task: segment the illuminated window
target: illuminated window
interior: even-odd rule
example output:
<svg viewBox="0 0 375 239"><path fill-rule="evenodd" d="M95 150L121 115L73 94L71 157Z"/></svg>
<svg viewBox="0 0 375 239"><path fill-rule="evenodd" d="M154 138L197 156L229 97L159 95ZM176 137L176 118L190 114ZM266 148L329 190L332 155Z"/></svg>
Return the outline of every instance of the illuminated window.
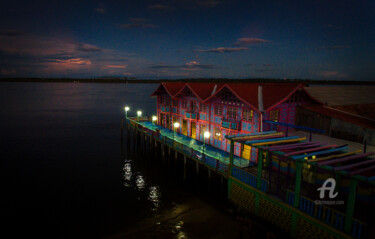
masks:
<svg viewBox="0 0 375 239"><path fill-rule="evenodd" d="M251 121L252 123L253 119L253 110L248 109L244 109L243 112L243 120L247 121Z"/></svg>
<svg viewBox="0 0 375 239"><path fill-rule="evenodd" d="M269 112L269 120L273 121L278 122L279 116L279 110L273 110Z"/></svg>
<svg viewBox="0 0 375 239"><path fill-rule="evenodd" d="M237 116L237 108L233 107L228 107L228 119L235 120L236 120Z"/></svg>
<svg viewBox="0 0 375 239"><path fill-rule="evenodd" d="M214 114L218 116L222 116L222 106L220 105L216 105L214 109Z"/></svg>
<svg viewBox="0 0 375 239"><path fill-rule="evenodd" d="M206 131L206 125L202 124L201 123L199 130L199 134L203 136L205 131Z"/></svg>
<svg viewBox="0 0 375 239"><path fill-rule="evenodd" d="M221 136L221 132L220 128L214 128L214 139L222 141L220 140L222 139Z"/></svg>

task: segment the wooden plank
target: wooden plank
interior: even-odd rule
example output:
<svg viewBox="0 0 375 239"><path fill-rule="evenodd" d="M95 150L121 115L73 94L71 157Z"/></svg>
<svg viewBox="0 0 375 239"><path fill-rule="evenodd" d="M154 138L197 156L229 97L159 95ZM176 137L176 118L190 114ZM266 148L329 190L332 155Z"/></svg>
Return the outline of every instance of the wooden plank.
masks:
<svg viewBox="0 0 375 239"><path fill-rule="evenodd" d="M267 131L263 132L249 133L248 134L232 135L226 135L225 138L229 139L245 136L259 135L272 134L278 132L276 131Z"/></svg>
<svg viewBox="0 0 375 239"><path fill-rule="evenodd" d="M326 154L339 151L346 150L349 148L346 146L342 146L340 147L339 147L332 149L320 151L315 152L303 155L290 156L293 160L300 159L304 159L302 158L308 157L324 154Z"/></svg>
<svg viewBox="0 0 375 239"><path fill-rule="evenodd" d="M250 145L254 144L255 143L261 143L266 142L277 141L286 140L299 138L299 136L293 136L289 137L285 137L272 139L256 140L250 141L246 141L245 144Z"/></svg>
<svg viewBox="0 0 375 239"><path fill-rule="evenodd" d="M337 145L329 145L320 147L315 148L307 149L304 150L291 152L284 155L285 157L304 153L306 153L316 151L318 151L324 149L330 148L337 147Z"/></svg>
<svg viewBox="0 0 375 239"><path fill-rule="evenodd" d="M290 144L284 145L272 146L264 147L264 149L275 151L273 150L281 150L285 148L286 149L296 147L301 147L305 146L305 147L313 145L317 145L321 143L319 142L305 142L307 143L302 143Z"/></svg>
<svg viewBox="0 0 375 239"><path fill-rule="evenodd" d="M369 164L375 163L375 159L372 159L368 160L357 163L344 166L340 166L332 168L336 171L345 170L346 170L360 166L366 165Z"/></svg>
<svg viewBox="0 0 375 239"><path fill-rule="evenodd" d="M276 132L278 133L269 134L259 135L243 136L235 137L231 139L236 141L239 140L243 141L243 140L259 138L275 137L279 136L280 138L280 136L284 137L285 134L282 132Z"/></svg>
<svg viewBox="0 0 375 239"><path fill-rule="evenodd" d="M306 137L301 137L303 138L291 139L287 140L275 141L268 142L258 143L252 144L252 146L260 146L270 144L276 144L281 143L296 142L306 140Z"/></svg>
<svg viewBox="0 0 375 239"><path fill-rule="evenodd" d="M363 152L360 150L356 150L356 151L340 154L334 155L318 158L308 160L309 164L311 162L318 162L327 160L337 158L351 155Z"/></svg>
<svg viewBox="0 0 375 239"><path fill-rule="evenodd" d="M373 166L357 170L349 173L350 176L357 174L359 174L365 172L370 171L375 169L375 165Z"/></svg>
<svg viewBox="0 0 375 239"><path fill-rule="evenodd" d="M346 157L322 162L318 163L320 165L328 165L332 164L345 162L348 161L355 159L363 158L367 156L369 156L375 154L375 153L371 152L368 153L358 154L351 156Z"/></svg>

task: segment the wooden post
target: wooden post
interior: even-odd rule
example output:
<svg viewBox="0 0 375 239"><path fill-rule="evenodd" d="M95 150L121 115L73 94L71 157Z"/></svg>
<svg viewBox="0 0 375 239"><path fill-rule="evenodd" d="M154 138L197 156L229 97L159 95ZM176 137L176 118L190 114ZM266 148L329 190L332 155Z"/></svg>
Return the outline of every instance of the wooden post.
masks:
<svg viewBox="0 0 375 239"><path fill-rule="evenodd" d="M199 179L199 164L200 163L196 162L196 180L198 183Z"/></svg>
<svg viewBox="0 0 375 239"><path fill-rule="evenodd" d="M123 144L123 140L124 128L124 119L125 118L121 117L121 146Z"/></svg>
<svg viewBox="0 0 375 239"><path fill-rule="evenodd" d="M263 166L263 150L259 148L258 151L258 159L257 176L257 189L261 189L262 174Z"/></svg>
<svg viewBox="0 0 375 239"><path fill-rule="evenodd" d="M296 160L296 180L295 184L294 207L298 207L299 205L300 194L301 184L301 180L302 180L301 176L302 172L302 168L303 162L300 160Z"/></svg>
<svg viewBox="0 0 375 239"><path fill-rule="evenodd" d="M230 200L230 195L232 183L232 173L233 169L234 155L234 141L232 140L230 140L230 158L229 158L230 160L228 170L229 170L228 173L228 197Z"/></svg>
<svg viewBox="0 0 375 239"><path fill-rule="evenodd" d="M184 173L183 177L184 183L186 180L187 170L186 166L188 165L186 165L187 161L186 155L184 155Z"/></svg>
<svg viewBox="0 0 375 239"><path fill-rule="evenodd" d="M210 191L211 181L211 170L208 166L207 168L208 172L208 183L209 189Z"/></svg>
<svg viewBox="0 0 375 239"><path fill-rule="evenodd" d="M344 231L349 234L351 233L353 216L355 207L356 196L357 190L358 182L356 179L352 178L350 182L350 185L348 198L346 208L345 218L344 225Z"/></svg>

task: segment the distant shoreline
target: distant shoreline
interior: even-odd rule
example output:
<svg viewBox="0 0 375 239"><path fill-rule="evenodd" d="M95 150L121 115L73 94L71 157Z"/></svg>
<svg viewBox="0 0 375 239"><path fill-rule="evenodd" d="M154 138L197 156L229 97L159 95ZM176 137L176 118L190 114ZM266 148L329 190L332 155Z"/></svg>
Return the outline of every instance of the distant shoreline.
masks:
<svg viewBox="0 0 375 239"><path fill-rule="evenodd" d="M248 79L238 79L216 78L208 78L180 79L146 79L112 78L90 78L92 79L84 78L0 78L0 82L44 82L77 83L111 83L128 84L151 83L157 84L158 83L167 81L172 82L212 82L223 83L227 82L236 83L243 83L247 82L260 83L301 83L315 85L375 85L375 81L349 81L327 80L321 80L299 79L264 79L260 78Z"/></svg>

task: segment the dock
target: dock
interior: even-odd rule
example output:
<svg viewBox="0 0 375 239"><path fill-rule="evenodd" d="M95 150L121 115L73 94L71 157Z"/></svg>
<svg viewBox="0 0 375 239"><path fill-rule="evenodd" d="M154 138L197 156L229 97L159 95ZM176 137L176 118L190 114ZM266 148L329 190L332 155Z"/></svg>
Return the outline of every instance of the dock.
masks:
<svg viewBox="0 0 375 239"><path fill-rule="evenodd" d="M195 165L196 176L202 169L207 170L208 181L213 173L220 176L222 183L227 183L227 196L230 202L254 216L264 219L294 238L325 238L370 238L373 233L374 220L371 215L375 212L375 164L374 153L349 150L347 145L328 144L320 141L314 141L310 138L296 135L288 136L281 132L271 131L224 136L230 143L230 149L229 153L199 141L152 123L150 117L139 117L125 119L127 129L134 131L132 140L141 141L150 148L160 151L163 159L167 154L182 162L184 166L183 178L186 178L186 166L189 162ZM323 198L319 198L319 188L323 187L328 179L334 179L336 186L331 193L338 196L330 199L328 192L324 192ZM251 151L247 155L235 156L235 144L240 144Z"/></svg>

